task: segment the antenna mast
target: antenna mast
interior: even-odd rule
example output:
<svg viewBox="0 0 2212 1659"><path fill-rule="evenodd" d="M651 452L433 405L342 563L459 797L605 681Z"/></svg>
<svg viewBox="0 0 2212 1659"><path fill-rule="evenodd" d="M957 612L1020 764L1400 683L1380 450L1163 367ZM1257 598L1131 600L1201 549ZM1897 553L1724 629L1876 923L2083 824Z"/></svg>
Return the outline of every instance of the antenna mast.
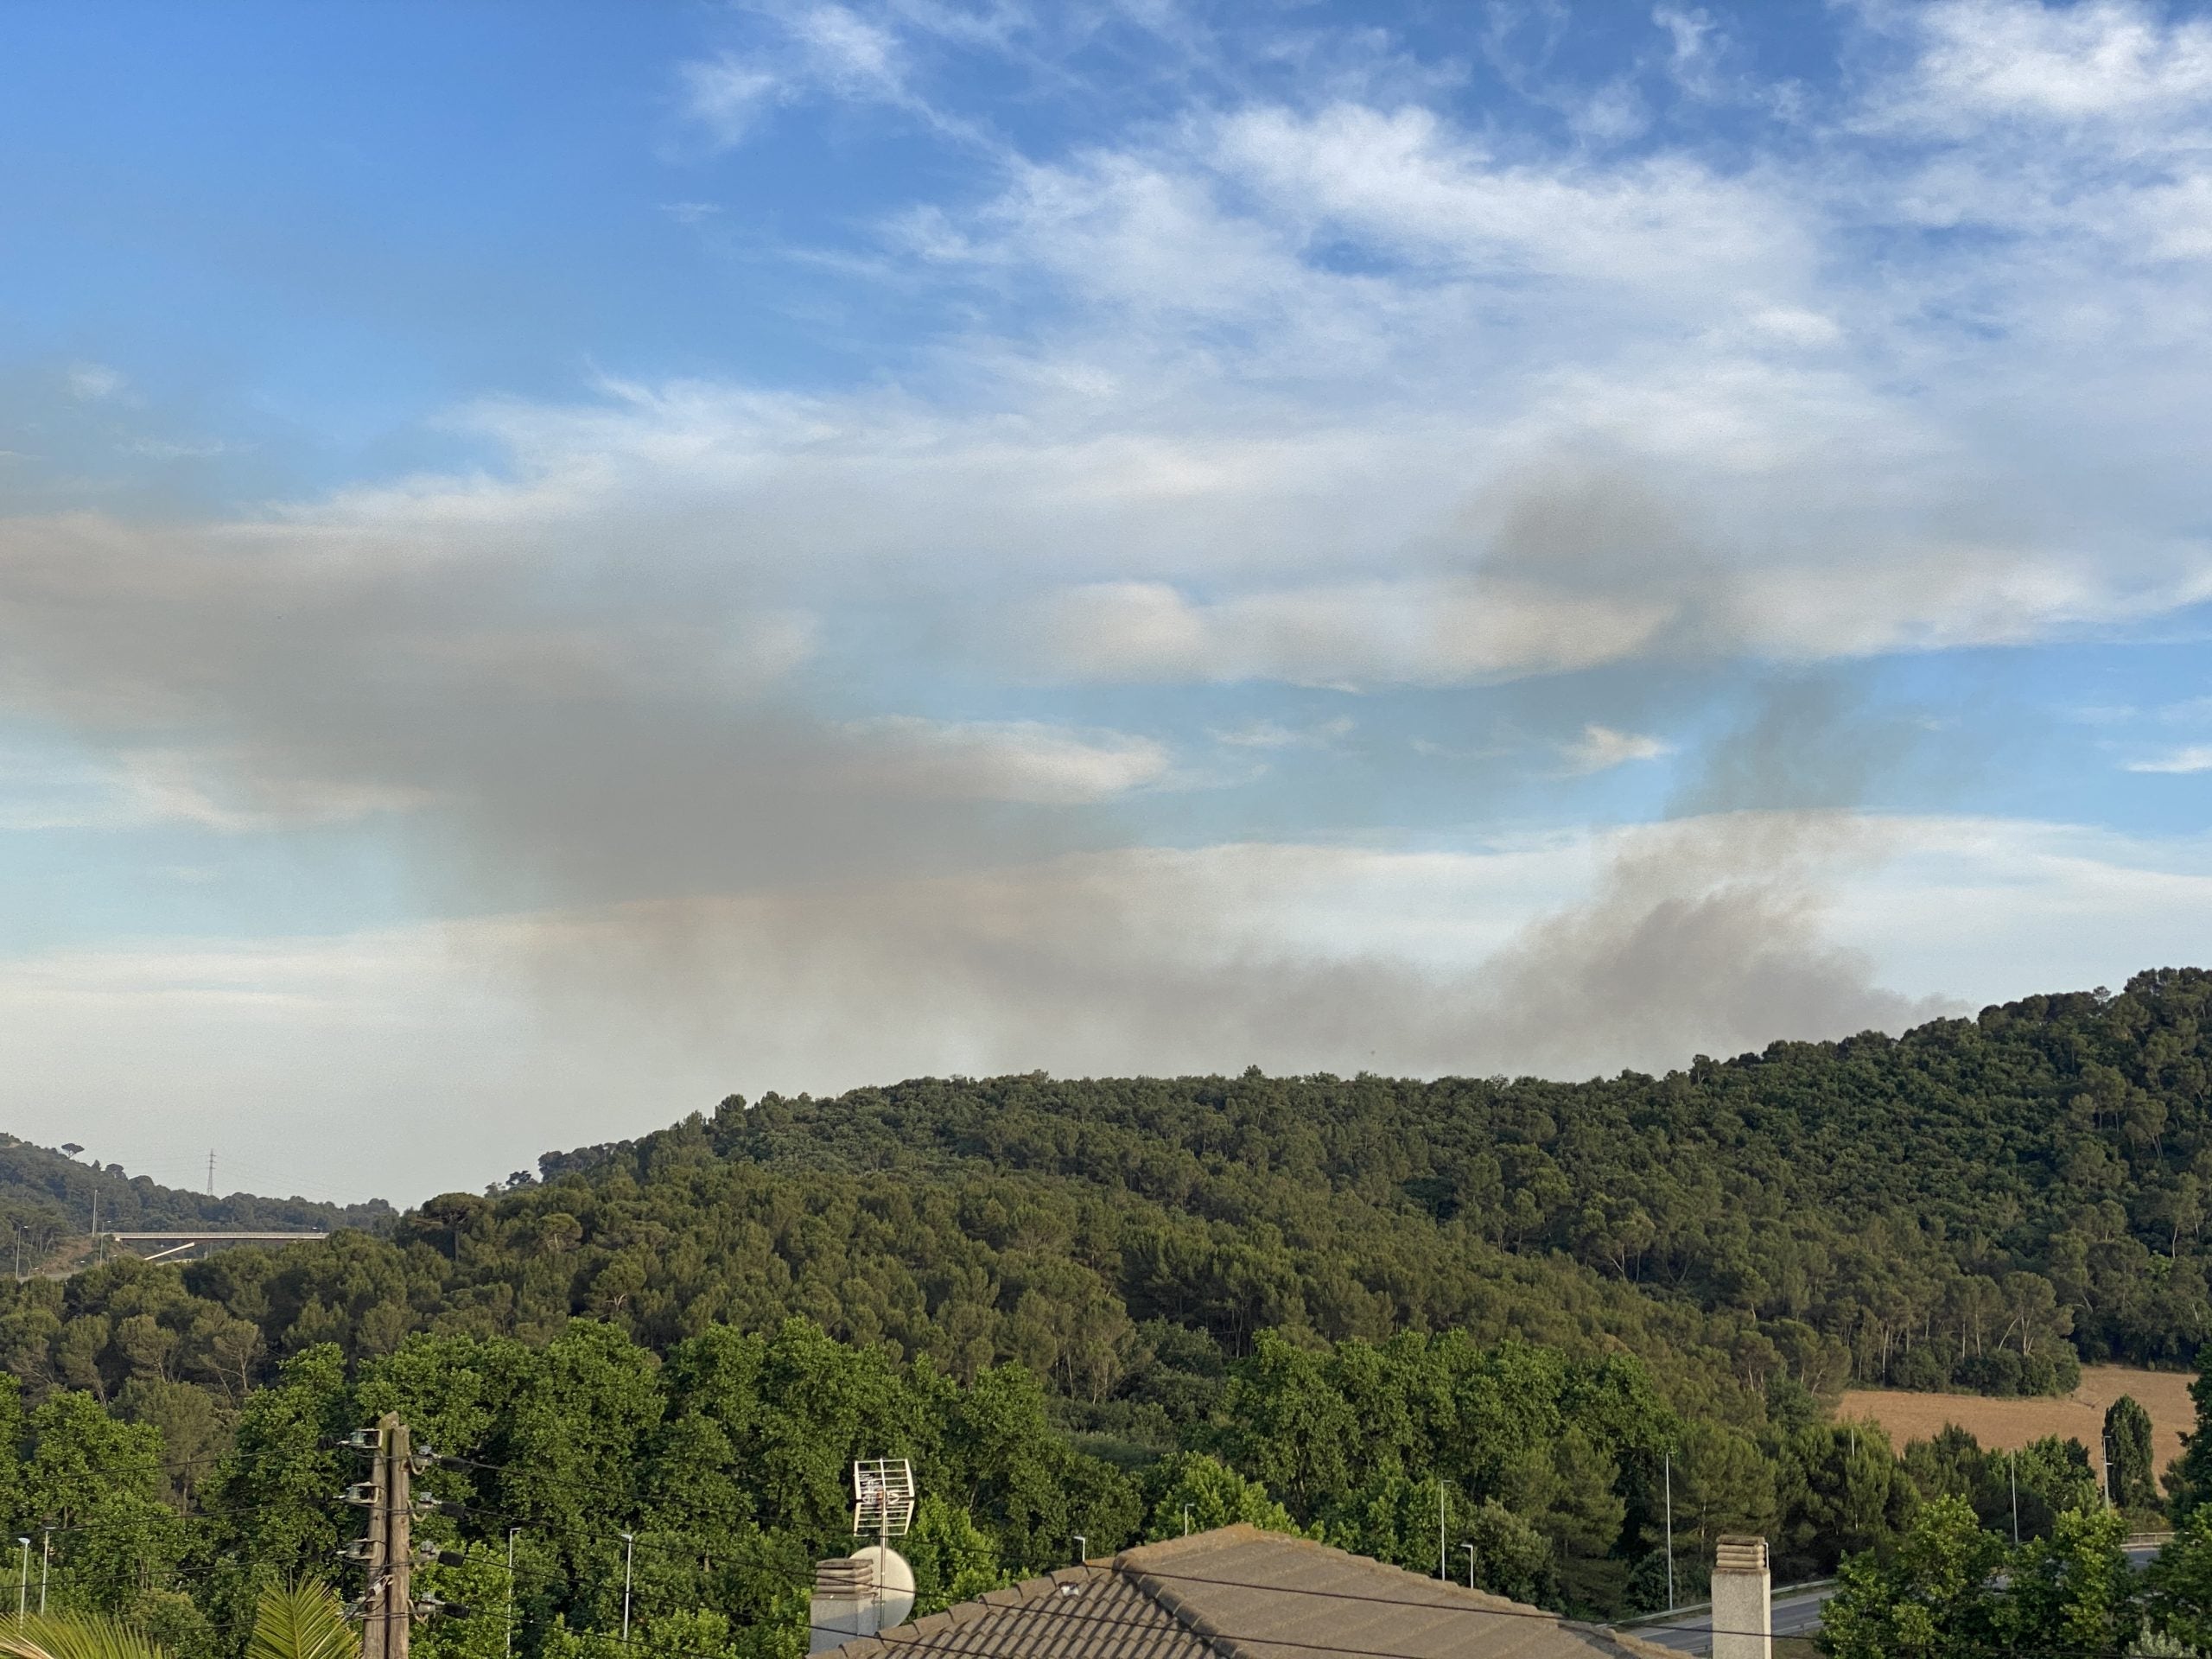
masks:
<svg viewBox="0 0 2212 1659"><path fill-rule="evenodd" d="M879 1553L874 1578L878 1631L881 1630L885 1570L890 1559L890 1538L906 1535L910 1529L915 1504L915 1488L910 1460L904 1459L856 1460L854 1468L855 1505L853 1531L857 1538L871 1529L876 1534Z"/></svg>

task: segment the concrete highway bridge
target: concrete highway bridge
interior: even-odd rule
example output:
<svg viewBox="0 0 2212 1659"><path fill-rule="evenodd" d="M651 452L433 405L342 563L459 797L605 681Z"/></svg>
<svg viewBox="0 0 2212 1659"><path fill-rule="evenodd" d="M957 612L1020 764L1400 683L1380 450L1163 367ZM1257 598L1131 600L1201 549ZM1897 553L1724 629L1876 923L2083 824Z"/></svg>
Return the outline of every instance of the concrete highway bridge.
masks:
<svg viewBox="0 0 2212 1659"><path fill-rule="evenodd" d="M285 1244L321 1240L329 1236L324 1230L175 1230L154 1231L103 1230L98 1241L124 1245L149 1261L189 1259L215 1248L245 1243Z"/></svg>

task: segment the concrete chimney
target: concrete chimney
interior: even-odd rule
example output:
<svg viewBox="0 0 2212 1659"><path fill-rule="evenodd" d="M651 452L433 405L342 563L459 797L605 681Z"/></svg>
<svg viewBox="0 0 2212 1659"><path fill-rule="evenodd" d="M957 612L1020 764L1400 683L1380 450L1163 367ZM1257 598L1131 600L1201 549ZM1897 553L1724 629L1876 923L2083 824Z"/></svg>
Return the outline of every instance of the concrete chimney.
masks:
<svg viewBox="0 0 2212 1659"><path fill-rule="evenodd" d="M875 1565L872 1560L857 1558L826 1560L818 1563L810 1611L810 1654L818 1653L877 1631L879 1616Z"/></svg>
<svg viewBox="0 0 2212 1659"><path fill-rule="evenodd" d="M1718 1540L1712 1586L1713 1659L1772 1659L1770 1581L1766 1541L1758 1536L1723 1536Z"/></svg>

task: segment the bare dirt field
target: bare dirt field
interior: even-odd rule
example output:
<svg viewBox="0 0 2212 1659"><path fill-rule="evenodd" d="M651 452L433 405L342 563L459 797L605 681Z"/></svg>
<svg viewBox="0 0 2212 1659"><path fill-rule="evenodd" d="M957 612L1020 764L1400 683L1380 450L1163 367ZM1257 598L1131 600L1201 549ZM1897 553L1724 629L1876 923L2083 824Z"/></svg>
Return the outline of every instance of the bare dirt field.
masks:
<svg viewBox="0 0 2212 1659"><path fill-rule="evenodd" d="M2195 1427L2194 1408L2189 1395L2190 1373L2151 1371L2116 1366L2083 1367L2080 1386L2066 1398L1999 1399L1973 1395L1857 1389L1844 1394L1836 1420L1878 1422L1900 1450L1910 1440L1930 1438L1948 1424L1958 1424L1974 1434L1984 1447L2012 1450L2048 1434L2078 1440L2089 1450L2093 1462L2101 1467L2101 1438L2104 1410L2122 1395L2132 1395L2148 1411L2152 1421L2155 1460L2160 1471L2181 1454L2181 1435Z"/></svg>

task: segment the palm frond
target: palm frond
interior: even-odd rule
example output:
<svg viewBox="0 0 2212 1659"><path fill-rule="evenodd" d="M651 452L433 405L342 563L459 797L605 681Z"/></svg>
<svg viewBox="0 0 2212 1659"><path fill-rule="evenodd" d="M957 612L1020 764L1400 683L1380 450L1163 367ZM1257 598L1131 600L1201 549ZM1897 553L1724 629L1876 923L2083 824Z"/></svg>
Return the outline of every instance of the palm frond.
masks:
<svg viewBox="0 0 2212 1659"><path fill-rule="evenodd" d="M264 1586L258 1599L254 1626L246 1650L246 1659L357 1659L361 1649L359 1637L346 1619L336 1594L322 1583L308 1581L289 1587ZM55 1655L53 1659L74 1659L73 1656Z"/></svg>
<svg viewBox="0 0 2212 1659"><path fill-rule="evenodd" d="M32 1615L22 1620L0 1620L0 1659L170 1659L166 1650L136 1627L103 1614Z"/></svg>

